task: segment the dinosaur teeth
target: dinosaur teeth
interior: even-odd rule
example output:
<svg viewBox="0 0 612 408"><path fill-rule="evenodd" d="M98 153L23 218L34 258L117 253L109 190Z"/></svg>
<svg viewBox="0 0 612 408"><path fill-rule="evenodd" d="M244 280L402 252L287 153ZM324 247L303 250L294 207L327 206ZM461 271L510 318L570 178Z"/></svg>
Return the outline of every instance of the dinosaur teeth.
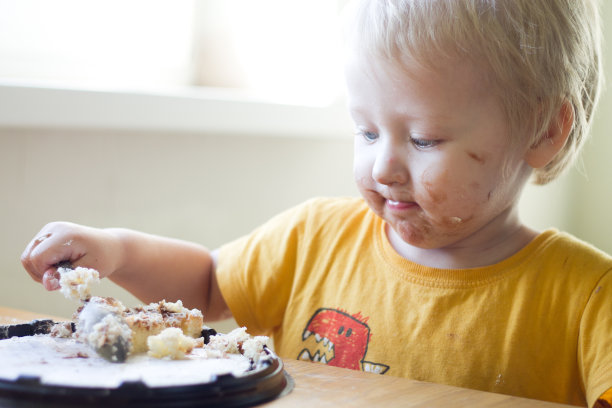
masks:
<svg viewBox="0 0 612 408"><path fill-rule="evenodd" d="M312 361L312 358L310 352L307 350L303 350L299 357L300 360L308 361Z"/></svg>
<svg viewBox="0 0 612 408"><path fill-rule="evenodd" d="M315 332L305 329L302 334L303 341L307 341L308 338L313 337L317 344L316 347L313 341L310 346L310 349L306 348L301 351L298 357L299 360L317 362L328 364L330 360L333 360L334 356L335 345L329 338Z"/></svg>

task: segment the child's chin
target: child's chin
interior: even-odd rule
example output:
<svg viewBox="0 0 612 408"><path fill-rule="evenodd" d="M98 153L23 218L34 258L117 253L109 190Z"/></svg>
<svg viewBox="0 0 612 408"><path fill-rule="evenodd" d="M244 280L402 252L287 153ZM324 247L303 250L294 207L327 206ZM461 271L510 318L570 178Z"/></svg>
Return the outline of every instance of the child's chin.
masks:
<svg viewBox="0 0 612 408"><path fill-rule="evenodd" d="M430 225L416 226L406 223L401 222L397 223L387 221L389 227L386 234L394 233L396 240L398 239L404 244L424 250L433 249L438 249L443 248L462 238L452 232L454 231L438 230Z"/></svg>

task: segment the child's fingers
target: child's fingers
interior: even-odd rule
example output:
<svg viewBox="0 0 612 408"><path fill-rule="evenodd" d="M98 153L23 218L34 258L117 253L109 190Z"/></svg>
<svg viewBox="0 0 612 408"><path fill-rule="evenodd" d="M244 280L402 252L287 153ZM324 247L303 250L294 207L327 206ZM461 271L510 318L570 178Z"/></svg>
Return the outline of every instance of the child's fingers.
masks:
<svg viewBox="0 0 612 408"><path fill-rule="evenodd" d="M59 279L59 275L56 269L49 269L43 274L42 283L45 288L46 289L50 291L59 289L60 287Z"/></svg>
<svg viewBox="0 0 612 408"><path fill-rule="evenodd" d="M28 244L21 257L21 261L24 268L33 279L38 282L42 282L44 274L49 270L55 271L55 265L60 262L66 260L71 260L73 249L60 243L66 240L62 233L57 233L44 228L38 235Z"/></svg>
<svg viewBox="0 0 612 408"><path fill-rule="evenodd" d="M28 273L35 281L40 282L42 278L42 272L43 271L39 272L36 266L33 251L43 242L51 236L51 233L44 233L41 231L35 238L30 241L24 250L21 256L21 261L24 268Z"/></svg>
<svg viewBox="0 0 612 408"><path fill-rule="evenodd" d="M111 235L98 229L66 222L53 222L45 226L26 247L21 257L22 266L34 280L41 283L48 289L53 290L59 288L57 269L59 263L67 261L75 268L80 266L95 269L100 273L100 277L105 277L112 273L115 257L107 248L117 246L112 244L113 240Z"/></svg>

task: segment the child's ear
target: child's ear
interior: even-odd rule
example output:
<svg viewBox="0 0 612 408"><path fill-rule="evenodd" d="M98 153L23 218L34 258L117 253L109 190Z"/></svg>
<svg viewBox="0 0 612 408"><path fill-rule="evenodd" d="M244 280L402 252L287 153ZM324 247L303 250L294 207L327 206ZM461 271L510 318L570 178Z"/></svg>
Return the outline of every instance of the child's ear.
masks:
<svg viewBox="0 0 612 408"><path fill-rule="evenodd" d="M574 122L574 111L572 106L566 99L557 114L550 123L548 128L539 141L530 146L525 155L525 161L533 168L541 168L547 165L564 146L568 138Z"/></svg>

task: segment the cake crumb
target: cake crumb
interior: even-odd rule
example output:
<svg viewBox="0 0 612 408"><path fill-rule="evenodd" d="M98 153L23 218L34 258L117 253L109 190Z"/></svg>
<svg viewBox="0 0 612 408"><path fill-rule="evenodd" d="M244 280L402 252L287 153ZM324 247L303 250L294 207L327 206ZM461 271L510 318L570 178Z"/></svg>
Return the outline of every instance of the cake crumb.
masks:
<svg viewBox="0 0 612 408"><path fill-rule="evenodd" d="M60 277L59 283L61 292L66 298L78 301L81 300L88 300L91 296L91 286L100 282L98 271L94 269L81 267L77 267L73 269L69 268L59 267L58 270Z"/></svg>
<svg viewBox="0 0 612 408"><path fill-rule="evenodd" d="M210 337L210 342L206 345L206 349L211 350L216 350L222 353L233 354L241 354L240 348L244 341L246 341L250 336L246 332L246 327L240 327L233 330L229 333L225 335L219 334Z"/></svg>
<svg viewBox="0 0 612 408"><path fill-rule="evenodd" d="M148 352L147 354L152 357L157 358L182 359L196 347L197 343L196 339L186 336L180 328L172 327L163 330L160 334L147 337Z"/></svg>
<svg viewBox="0 0 612 408"><path fill-rule="evenodd" d="M266 355L264 351L264 347L269 339L267 336L255 336L244 341L242 345L242 354L246 357L250 359L257 364L262 357Z"/></svg>
<svg viewBox="0 0 612 408"><path fill-rule="evenodd" d="M72 326L71 322L58 322L53 325L49 333L50 337L65 338L71 338L73 335Z"/></svg>
<svg viewBox="0 0 612 408"><path fill-rule="evenodd" d="M255 363L259 362L260 358L267 356L263 348L270 339L266 336L259 336L251 337L246 331L246 327L241 327L233 330L229 333L224 335L220 334L210 337L209 343L204 347L210 358L217 358L231 354L241 354L250 359Z"/></svg>

